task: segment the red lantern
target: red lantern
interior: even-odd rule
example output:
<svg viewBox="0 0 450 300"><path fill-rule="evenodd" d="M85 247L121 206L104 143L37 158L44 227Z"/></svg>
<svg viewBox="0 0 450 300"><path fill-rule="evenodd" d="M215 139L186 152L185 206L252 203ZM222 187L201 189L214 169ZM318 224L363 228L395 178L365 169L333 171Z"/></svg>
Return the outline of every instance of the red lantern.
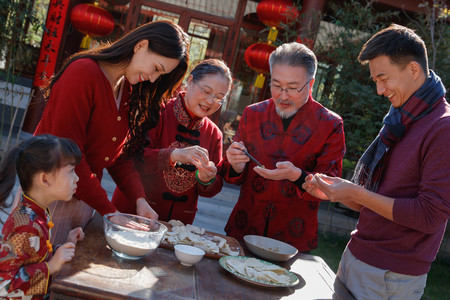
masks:
<svg viewBox="0 0 450 300"><path fill-rule="evenodd" d="M275 47L268 44L259 43L255 43L248 47L245 52L244 55L245 60L248 66L259 73L260 73L257 78L255 83L255 87L262 88L265 78L263 74L270 72L269 62L268 62L270 54L275 50Z"/></svg>
<svg viewBox="0 0 450 300"><path fill-rule="evenodd" d="M245 52L244 56L245 60L249 67L256 71L260 73L268 73L270 70L268 60L270 55L276 48L267 44L259 43L255 43L248 47Z"/></svg>
<svg viewBox="0 0 450 300"><path fill-rule="evenodd" d="M73 26L75 29L85 34L85 36L82 43L81 48L89 48L87 44L91 45L90 44L90 36L105 36L109 34L113 31L114 27L114 19L110 13L97 5L82 3L84 4L79 4L72 9L70 18Z"/></svg>
<svg viewBox="0 0 450 300"><path fill-rule="evenodd" d="M258 3L257 10L257 14L259 19L265 24L271 27L275 27L279 28L281 22L286 24L293 21L297 19L300 15L298 11L291 0L264 0Z"/></svg>

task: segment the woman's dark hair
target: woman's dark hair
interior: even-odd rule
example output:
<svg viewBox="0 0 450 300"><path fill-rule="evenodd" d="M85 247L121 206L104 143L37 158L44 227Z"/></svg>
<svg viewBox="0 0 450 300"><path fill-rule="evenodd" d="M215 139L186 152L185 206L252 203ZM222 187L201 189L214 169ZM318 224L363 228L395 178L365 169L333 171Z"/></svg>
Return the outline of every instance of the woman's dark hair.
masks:
<svg viewBox="0 0 450 300"><path fill-rule="evenodd" d="M429 74L427 52L425 43L413 30L403 26L395 24L393 24L388 27L380 31L370 38L364 45L359 55L358 59L360 63L364 64L373 59L379 56L386 55L394 63L402 67L404 67L413 60L420 64L426 76L430 75Z"/></svg>
<svg viewBox="0 0 450 300"><path fill-rule="evenodd" d="M66 138L61 138L48 134L31 137L9 151L3 159L0 168L0 206L6 207L5 202L14 186L17 173L20 184L24 193L28 192L32 185L33 176L39 172L52 172L69 164L75 165L80 162L82 154L77 144L70 139Z"/></svg>
<svg viewBox="0 0 450 300"><path fill-rule="evenodd" d="M194 68L190 73L193 77L193 79L197 81L201 80L204 76L216 74L220 74L228 80L229 88L230 89L232 82L232 76L230 71L228 67L224 61L219 59L208 59L201 62L197 65Z"/></svg>
<svg viewBox="0 0 450 300"><path fill-rule="evenodd" d="M172 97L173 93L181 82L187 70L189 59L189 42L188 35L176 24L169 21L154 21L143 25L133 30L115 42L105 44L100 47L80 52L69 57L62 68L52 79L48 87L44 90L44 94L48 98L52 87L62 74L69 64L78 59L89 58L98 61L127 66L133 57L135 45L142 40L147 40L149 50L165 57L179 59L179 64L174 70L167 74L162 75L154 82L145 81L133 85L129 110L129 132L124 149L129 156L141 156L144 148L148 143L148 130L156 126L159 119L159 113L162 102Z"/></svg>

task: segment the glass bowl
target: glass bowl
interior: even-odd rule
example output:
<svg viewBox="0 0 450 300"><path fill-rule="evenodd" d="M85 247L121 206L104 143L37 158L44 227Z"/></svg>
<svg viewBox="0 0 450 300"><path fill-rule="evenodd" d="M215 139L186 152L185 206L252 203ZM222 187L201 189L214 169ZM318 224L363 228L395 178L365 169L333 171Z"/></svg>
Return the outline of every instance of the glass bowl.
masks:
<svg viewBox="0 0 450 300"><path fill-rule="evenodd" d="M158 247L168 227L157 221L131 214L117 213L111 213L103 216L103 224L106 241L113 252L120 257L127 259L140 259L149 255Z"/></svg>

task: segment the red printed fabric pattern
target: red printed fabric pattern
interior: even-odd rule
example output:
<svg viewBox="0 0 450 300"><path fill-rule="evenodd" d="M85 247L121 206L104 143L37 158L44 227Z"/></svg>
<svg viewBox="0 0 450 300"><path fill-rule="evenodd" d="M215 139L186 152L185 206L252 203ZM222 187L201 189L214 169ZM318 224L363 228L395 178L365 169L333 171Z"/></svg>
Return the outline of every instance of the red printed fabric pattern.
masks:
<svg viewBox="0 0 450 300"><path fill-rule="evenodd" d="M46 262L51 256L51 252L49 252L49 224L51 224L51 220L49 212L41 207L28 197L24 196L19 204L12 212L3 226L0 250L0 297L4 297L7 299L12 299L29 296L27 299L42 299L47 292L49 284L49 270Z"/></svg>
<svg viewBox="0 0 450 300"><path fill-rule="evenodd" d="M170 154L175 149L193 146L190 142L196 142L201 147L208 150L209 158L217 167L220 163L222 158L222 134L218 127L207 117L201 118L192 118L183 104L184 91L176 98L172 99L162 111L158 125L149 131L150 145L145 149L144 156L145 163L138 167L149 204L158 214L161 220L177 219L186 224L192 224L197 210L198 196L213 197L221 190L223 183L222 176L218 173L213 183L209 185L202 185L197 182L195 175L195 166L190 164L191 170L170 164ZM130 205L131 201L127 201L121 189L116 189L111 202L122 212L135 213L135 205Z"/></svg>
<svg viewBox="0 0 450 300"><path fill-rule="evenodd" d="M342 168L342 161L345 151L345 145L343 123L341 117L314 101L311 96L308 101L295 115L286 131L284 130L281 118L277 115L274 102L270 99L250 106L246 108L241 119L237 133L234 138L235 141L243 141L249 153L268 169L276 169L276 162L289 161L306 173L322 173L332 176L341 176ZM231 167L225 156L222 169L225 181L230 183L242 185L239 199L232 212L225 229L229 236L242 240L244 235L252 234L263 235L265 228L268 236L288 243L298 248L299 251L307 251L317 247L317 232L318 228L317 213L319 200L299 188L292 182L288 180L269 180L258 175L253 169L256 165L252 160L248 163L243 173L236 177L229 177Z"/></svg>

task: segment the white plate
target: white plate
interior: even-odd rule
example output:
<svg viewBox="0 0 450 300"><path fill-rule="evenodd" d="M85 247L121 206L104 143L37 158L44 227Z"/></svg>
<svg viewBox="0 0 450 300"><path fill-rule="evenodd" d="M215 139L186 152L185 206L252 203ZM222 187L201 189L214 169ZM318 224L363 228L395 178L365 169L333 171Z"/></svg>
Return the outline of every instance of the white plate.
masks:
<svg viewBox="0 0 450 300"><path fill-rule="evenodd" d="M229 259L237 259L244 262L251 257L237 256L227 256L219 259L219 262L222 267L229 272L240 279L250 283L255 284L260 286L271 287L291 287L296 285L300 282L297 276L291 272L283 268L282 268L285 272L285 273L290 279L288 284L275 283L271 283L263 281L258 280L241 274L233 270L228 266L227 261ZM273 264L262 260L256 259L264 264L271 265L275 265Z"/></svg>

